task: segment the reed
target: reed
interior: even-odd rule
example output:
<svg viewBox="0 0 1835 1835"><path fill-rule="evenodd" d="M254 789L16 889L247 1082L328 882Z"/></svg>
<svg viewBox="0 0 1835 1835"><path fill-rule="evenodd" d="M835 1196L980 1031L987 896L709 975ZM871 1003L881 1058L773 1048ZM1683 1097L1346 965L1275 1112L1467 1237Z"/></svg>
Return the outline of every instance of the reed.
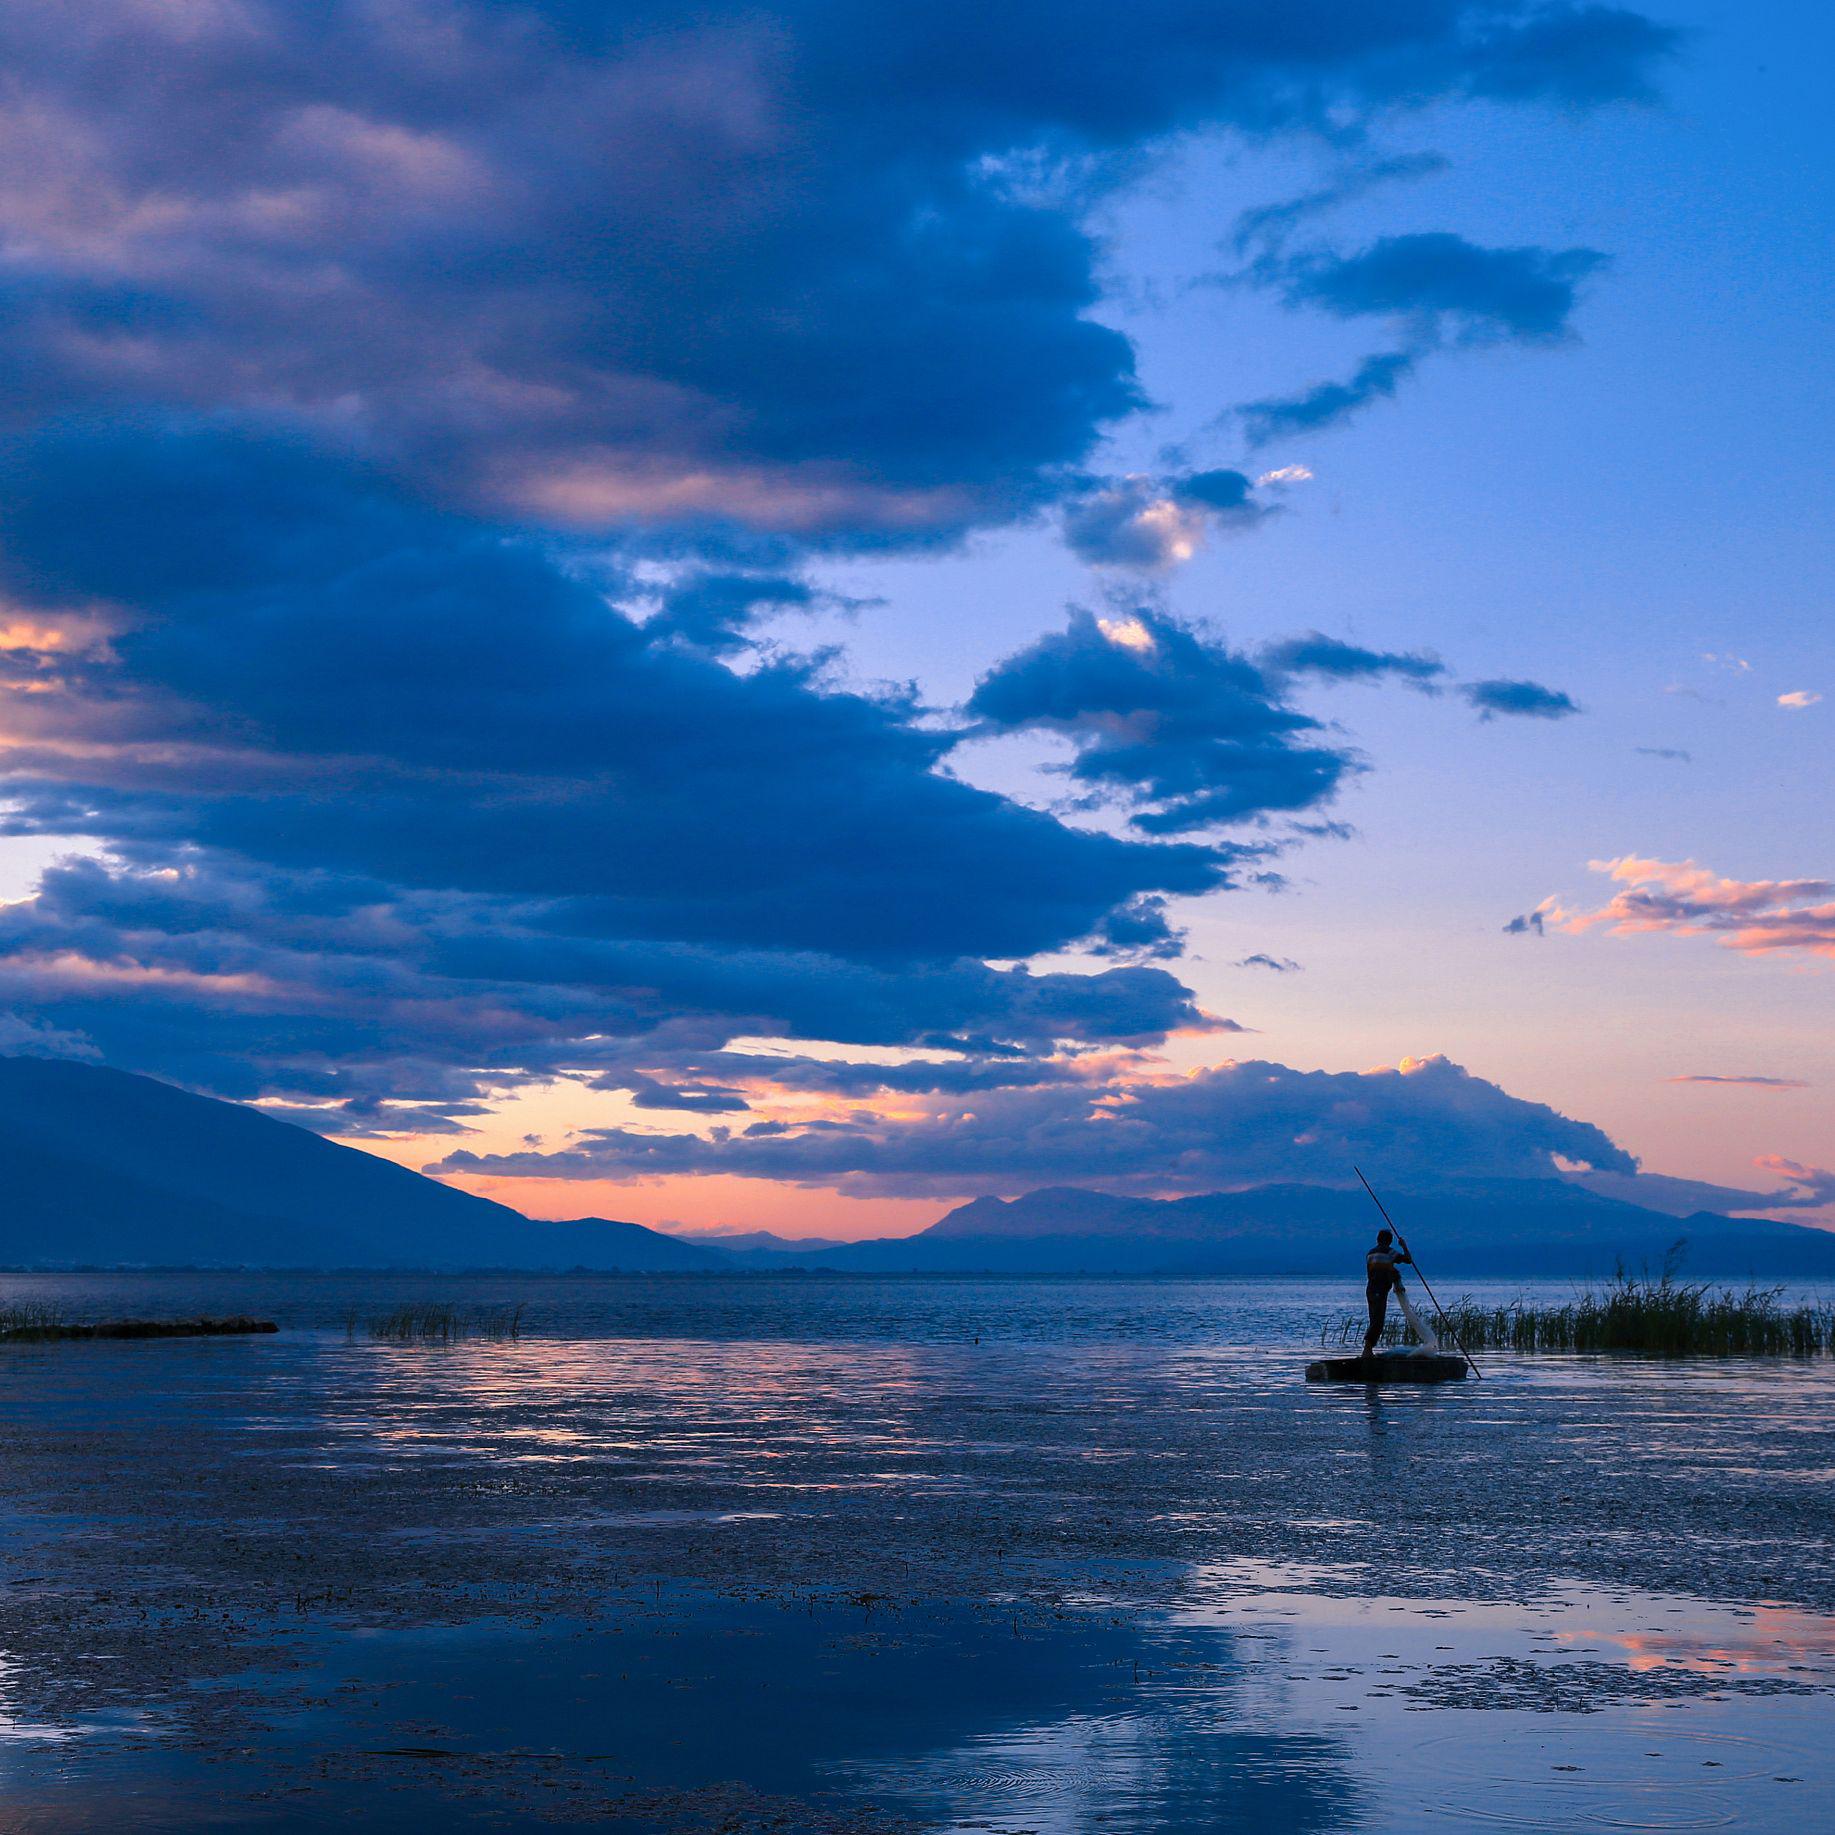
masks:
<svg viewBox="0 0 1835 1835"><path fill-rule="evenodd" d="M0 1304L0 1335L21 1337L56 1331L66 1323L62 1309L54 1303L43 1301L26 1301Z"/></svg>
<svg viewBox="0 0 1835 1835"><path fill-rule="evenodd" d="M501 1341L515 1341L520 1339L525 1306L524 1301L477 1308L473 1321L473 1328L480 1337Z"/></svg>
<svg viewBox="0 0 1835 1835"><path fill-rule="evenodd" d="M457 1307L446 1303L419 1302L400 1305L385 1313L370 1317L366 1323L369 1336L379 1340L397 1342L450 1342L464 1335L464 1323Z"/></svg>
<svg viewBox="0 0 1835 1835"><path fill-rule="evenodd" d="M479 1306L466 1311L451 1303L423 1301L400 1305L384 1313L367 1315L353 1308L345 1314L346 1337L355 1339L361 1332L378 1341L405 1343L450 1343L472 1336L498 1341L520 1340L526 1305L520 1302Z"/></svg>
<svg viewBox="0 0 1835 1835"><path fill-rule="evenodd" d="M1649 1356L1813 1356L1835 1351L1835 1307L1825 1303L1786 1307L1782 1289L1748 1285L1743 1291L1678 1280L1672 1263L1656 1276L1630 1276L1621 1268L1608 1286L1586 1291L1562 1306L1535 1306L1520 1300L1489 1308L1462 1297L1433 1318L1434 1329L1444 1343L1461 1342L1469 1349L1631 1353ZM1323 1332L1321 1342L1359 1343L1366 1325L1362 1315L1346 1315ZM1384 1345L1403 1346L1415 1341L1393 1322L1384 1333Z"/></svg>

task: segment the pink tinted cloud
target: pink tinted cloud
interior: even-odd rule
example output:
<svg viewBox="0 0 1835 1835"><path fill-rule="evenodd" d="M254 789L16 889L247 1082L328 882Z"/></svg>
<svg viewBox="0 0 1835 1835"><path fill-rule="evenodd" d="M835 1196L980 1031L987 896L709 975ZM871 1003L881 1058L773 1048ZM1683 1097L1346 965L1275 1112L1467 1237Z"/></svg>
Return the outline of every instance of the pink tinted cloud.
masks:
<svg viewBox="0 0 1835 1835"><path fill-rule="evenodd" d="M1666 932L1686 936L1714 936L1722 945L1748 955L1799 953L1835 958L1835 882L1819 879L1739 881L1722 876L1692 861L1676 863L1629 855L1590 865L1593 870L1608 873L1620 887L1606 904L1594 911L1572 912L1553 899L1538 907L1549 925L1576 934L1604 925L1613 936Z"/></svg>
<svg viewBox="0 0 1835 1835"><path fill-rule="evenodd" d="M1683 1074L1669 1077L1666 1081L1672 1084L1700 1084L1784 1090L1799 1090L1811 1087L1805 1080L1758 1075L1701 1074Z"/></svg>
<svg viewBox="0 0 1835 1835"><path fill-rule="evenodd" d="M1755 1156L1754 1165L1784 1179L1798 1190L1788 1201L1791 1206L1812 1208L1835 1202L1835 1170L1806 1165L1778 1155Z"/></svg>

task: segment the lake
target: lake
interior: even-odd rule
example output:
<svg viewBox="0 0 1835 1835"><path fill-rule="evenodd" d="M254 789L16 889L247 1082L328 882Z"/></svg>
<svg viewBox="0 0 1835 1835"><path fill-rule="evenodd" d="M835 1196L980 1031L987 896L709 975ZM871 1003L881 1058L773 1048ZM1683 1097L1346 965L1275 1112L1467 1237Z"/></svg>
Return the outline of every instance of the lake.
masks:
<svg viewBox="0 0 1835 1835"><path fill-rule="evenodd" d="M0 1345L0 1754L6 1830L591 1827L634 1831L1020 1831L1733 1829L1802 1832L1830 1825L1835 1756L1835 1361L1685 1364L1491 1353L1481 1382L1385 1392L1302 1382L1323 1323L1360 1302L1353 1284L1121 1280L170 1275L0 1275L0 1300L51 1299L74 1316L254 1311L284 1326L262 1339ZM416 1300L525 1307L521 1339L425 1345L372 1342L362 1321Z"/></svg>

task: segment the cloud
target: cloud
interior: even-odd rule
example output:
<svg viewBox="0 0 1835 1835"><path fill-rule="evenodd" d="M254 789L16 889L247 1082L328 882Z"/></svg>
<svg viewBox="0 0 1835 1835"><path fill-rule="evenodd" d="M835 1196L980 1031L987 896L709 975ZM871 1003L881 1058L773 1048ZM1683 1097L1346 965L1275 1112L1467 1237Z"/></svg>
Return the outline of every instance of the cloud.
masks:
<svg viewBox="0 0 1835 1835"><path fill-rule="evenodd" d="M651 595L612 560L423 507L292 442L220 427L70 428L11 454L0 518L0 570L13 597L32 607L30 664L56 691L19 696L4 764L10 833L90 834L111 858L54 869L38 899L0 911L5 990L93 1036L111 1059L218 1087L382 1053L392 1031L406 1042L391 1059L454 1057L497 1070L591 1062L583 1042L687 1011L824 1038L862 1027L890 1040L935 1033L1145 1036L1198 1018L1187 991L1159 969L1030 978L985 965L1068 946L1110 920L1142 924L1150 897L1226 886L1239 851L1088 833L937 771L952 743L909 699L848 693L796 658L737 672L620 603ZM109 606L107 642L51 642L67 614L84 631Z"/></svg>
<svg viewBox="0 0 1835 1835"><path fill-rule="evenodd" d="M1183 953L1185 933L1175 928L1168 918L1164 899L1146 895L1110 912L1086 947L1092 955L1142 960L1173 959Z"/></svg>
<svg viewBox="0 0 1835 1835"><path fill-rule="evenodd" d="M1426 652L1399 652L1370 650L1315 631L1265 647L1257 659L1271 675L1286 677L1310 676L1331 681L1370 681L1393 677L1426 690L1446 674L1446 667L1436 656Z"/></svg>
<svg viewBox="0 0 1835 1835"><path fill-rule="evenodd" d="M1678 47L1682 34L1628 11L1603 4L1555 5L1510 17L1480 29L1475 51L1472 93L1505 101L1546 94L1551 83L1560 82L1565 99L1572 105L1654 100L1653 72Z"/></svg>
<svg viewBox="0 0 1835 1835"><path fill-rule="evenodd" d="M1545 935L1546 912L1542 906L1529 912L1517 915L1508 921L1503 927L1504 934L1516 935L1533 934L1539 936Z"/></svg>
<svg viewBox="0 0 1835 1835"><path fill-rule="evenodd" d="M1348 380L1320 382L1293 396L1267 398L1245 404L1238 410L1248 442L1256 449L1291 435L1325 428L1342 422L1373 402L1393 397L1401 382L1413 373L1419 357L1412 351L1392 351L1375 354L1363 360Z"/></svg>
<svg viewBox="0 0 1835 1835"><path fill-rule="evenodd" d="M1316 249L1258 269L1260 282L1275 287L1289 305L1314 307L1339 317L1381 316L1406 321L1431 342L1557 341L1568 334L1579 283L1603 267L1605 257L1590 249L1551 250L1537 247L1487 248L1445 232L1385 237L1350 257Z"/></svg>
<svg viewBox="0 0 1835 1835"><path fill-rule="evenodd" d="M1730 1216L1820 1207L1826 1200L1818 1194L1818 1179L1826 1177L1816 1169L1796 1167L1802 1179L1792 1188L1758 1191L1640 1171L1635 1174L1593 1171L1567 1172L1562 1177L1602 1196L1624 1201L1685 1218L1701 1212ZM1775 1173L1793 1163L1765 1155L1752 1161L1755 1166Z"/></svg>
<svg viewBox="0 0 1835 1835"><path fill-rule="evenodd" d="M1253 207L1240 213L1231 229L1230 244L1239 255L1255 249L1278 250L1297 227L1387 184L1441 175L1449 169L1450 162L1436 153L1384 157L1347 169L1323 186L1275 204Z"/></svg>
<svg viewBox="0 0 1835 1835"><path fill-rule="evenodd" d="M1107 426L1143 405L1129 340L1094 317L1099 290L1081 190L1019 184L1016 172L1076 167L1090 184L1185 131L1214 127L1300 133L1473 95L1570 108L1644 94L1669 38L1634 13L1458 0L1397 12L1331 0L1279 18L1151 0L1136 8L892 4L855 10L802 0L587 10L564 0L457 0L431 11L411 0L303 9L268 0L202 8L93 0L82 9L15 8L0 31L9 84L0 133L7 171L0 227L11 254L2 397L28 418L59 407L281 413L469 505L601 527L707 520L852 542L924 540L1036 504Z"/></svg>
<svg viewBox="0 0 1835 1835"><path fill-rule="evenodd" d="M1780 694L1777 698L1777 705L1788 710L1800 711L1819 703L1823 697L1818 691L1798 690Z"/></svg>
<svg viewBox="0 0 1835 1835"><path fill-rule="evenodd" d="M1265 1181L1337 1179L1358 1159L1378 1158L1392 1181L1439 1184L1462 1177L1551 1177L1561 1159L1630 1173L1636 1162L1597 1128L1514 1096L1437 1056L1363 1073L1300 1072L1276 1063L1249 1061L1151 1081L1118 1080L936 1097L916 1113L874 1114L704 1138L596 1129L560 1153L484 1156L460 1150L441 1163L442 1172L560 1178L630 1178L669 1173L716 1172L838 1187L861 1195L939 1196L1018 1192L1055 1182L1147 1193L1194 1192Z"/></svg>
<svg viewBox="0 0 1835 1835"><path fill-rule="evenodd" d="M6 1011L0 1011L0 1056L70 1058L85 1060L97 1060L100 1054L93 1042L79 1033L67 1031Z"/></svg>
<svg viewBox="0 0 1835 1835"><path fill-rule="evenodd" d="M1675 748L1640 746L1633 748L1638 754L1675 762L1693 763L1693 755L1686 750Z"/></svg>
<svg viewBox="0 0 1835 1835"><path fill-rule="evenodd" d="M1448 232L1384 237L1353 255L1318 248L1289 254L1277 244L1252 262L1241 279L1276 292L1289 306L1321 310L1339 318L1381 317L1392 321L1397 346L1365 358L1349 379L1317 383L1298 394L1250 402L1238 410L1252 446L1339 423L1379 398L1391 397L1425 355L1441 348L1499 343L1554 344L1568 338L1580 283L1603 267L1606 258L1594 250L1479 246Z"/></svg>
<svg viewBox="0 0 1835 1835"><path fill-rule="evenodd" d="M1161 573L1191 559L1212 529L1247 529L1274 512L1253 499L1251 479L1239 471L1218 469L1163 478L1135 475L1111 482L1066 504L1064 518L1065 539L1074 553L1092 565Z"/></svg>
<svg viewBox="0 0 1835 1835"><path fill-rule="evenodd" d="M1257 952L1239 960L1235 965L1239 967L1259 967L1278 973L1299 972L1303 965L1289 958L1281 958L1265 953Z"/></svg>
<svg viewBox="0 0 1835 1835"><path fill-rule="evenodd" d="M665 637L715 655L729 655L746 647L758 623L778 613L811 609L825 600L804 581L778 573L752 573L710 568L690 568L657 590L655 610L643 621L646 635L652 639Z"/></svg>
<svg viewBox="0 0 1835 1835"><path fill-rule="evenodd" d="M1256 847L1174 838L1322 803L1356 764L1246 659L1146 615L1036 646L992 673L982 728L1065 732L1082 791L1130 803L1130 833L1084 828L949 776L959 735L907 693L850 690L831 664L759 643L768 619L839 606L804 577L819 554L933 548L983 526L1063 511L1120 565L1167 565L1180 544L1271 512L1245 474L1224 469L1120 480L1091 475L1096 444L1147 405L1129 338L1104 321L1095 202L1187 133L1353 134L1398 111L1493 97L1563 108L1641 97L1671 40L1630 12L1458 0L1396 11L1330 0L1276 17L1181 4L836 7L805 0L585 9L567 0L373 0L362 6L90 4L1 10L0 554L4 833L82 837L101 857L53 867L36 897L0 908L0 997L34 1039L363 1133L462 1128L482 1102L527 1080L642 1074L631 1099L704 1113L742 1086L695 1063L752 1034L1037 1061L1221 1026L1163 966L1178 943L1163 906L1262 872ZM1058 640L1086 695L1065 720L1035 701ZM1120 953L1097 973L1030 973L1026 959L1088 943Z"/></svg>
<svg viewBox="0 0 1835 1835"><path fill-rule="evenodd" d="M1144 610L1125 620L1103 621L1075 611L1066 630L1040 639L985 674L966 706L976 736L1040 730L1064 735L1078 749L1067 773L1090 793L1133 803L1132 827L1151 834L1187 833L1312 808L1328 801L1356 764L1349 752L1310 742L1320 724L1285 705L1269 678L1251 660L1161 613Z"/></svg>
<svg viewBox="0 0 1835 1835"><path fill-rule="evenodd" d="M1551 689L1532 681L1517 679L1491 679L1462 684L1458 692L1479 712L1481 720L1487 721L1500 716L1557 719L1580 713L1581 709L1566 693Z"/></svg>
<svg viewBox="0 0 1835 1835"><path fill-rule="evenodd" d="M1767 1208L1818 1208L1835 1203L1835 1170L1810 1166L1776 1155L1755 1157L1754 1165L1783 1178L1798 1189L1788 1197L1773 1196Z"/></svg>
<svg viewBox="0 0 1835 1835"><path fill-rule="evenodd" d="M1619 936L1668 932L1682 937L1711 936L1723 946L1747 955L1794 954L1835 957L1835 882L1817 879L1740 881L1720 876L1691 860L1677 863L1630 855L1588 863L1594 871L1607 873L1620 887L1606 905L1590 912L1570 912L1552 901L1546 902L1562 929L1576 934L1599 927Z"/></svg>
<svg viewBox="0 0 1835 1835"><path fill-rule="evenodd" d="M1673 1084L1705 1084L1793 1090L1809 1088L1810 1084L1798 1079L1749 1075L1687 1074L1668 1077L1666 1081Z"/></svg>

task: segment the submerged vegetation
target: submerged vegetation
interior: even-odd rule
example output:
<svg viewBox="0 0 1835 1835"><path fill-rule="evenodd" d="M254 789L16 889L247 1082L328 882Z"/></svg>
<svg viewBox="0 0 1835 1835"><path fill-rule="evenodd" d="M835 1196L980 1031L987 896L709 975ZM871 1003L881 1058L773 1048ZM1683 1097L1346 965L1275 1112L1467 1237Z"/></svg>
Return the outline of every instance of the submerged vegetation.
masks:
<svg viewBox="0 0 1835 1835"><path fill-rule="evenodd" d="M355 1340L360 1331L377 1340L394 1342L447 1343L470 1337L511 1342L520 1338L525 1307L521 1302L474 1307L468 1310L444 1302L420 1302L401 1305L381 1314L366 1317L354 1311L346 1314L346 1336Z"/></svg>
<svg viewBox="0 0 1835 1835"><path fill-rule="evenodd" d="M1657 1356L1811 1356L1835 1350L1835 1306L1826 1303L1785 1306L1782 1288L1713 1289L1708 1283L1687 1283L1676 1278L1674 1255L1659 1276L1630 1276L1621 1268L1609 1285L1582 1293L1564 1306L1537 1306L1520 1300L1501 1306L1484 1306L1463 1297L1432 1316L1433 1329L1448 1349L1458 1343L1468 1350L1626 1352ZM1347 1315L1323 1333L1320 1342L1359 1343L1367 1322L1359 1315ZM1383 1336L1386 1347L1416 1343L1414 1337L1391 1322Z"/></svg>

